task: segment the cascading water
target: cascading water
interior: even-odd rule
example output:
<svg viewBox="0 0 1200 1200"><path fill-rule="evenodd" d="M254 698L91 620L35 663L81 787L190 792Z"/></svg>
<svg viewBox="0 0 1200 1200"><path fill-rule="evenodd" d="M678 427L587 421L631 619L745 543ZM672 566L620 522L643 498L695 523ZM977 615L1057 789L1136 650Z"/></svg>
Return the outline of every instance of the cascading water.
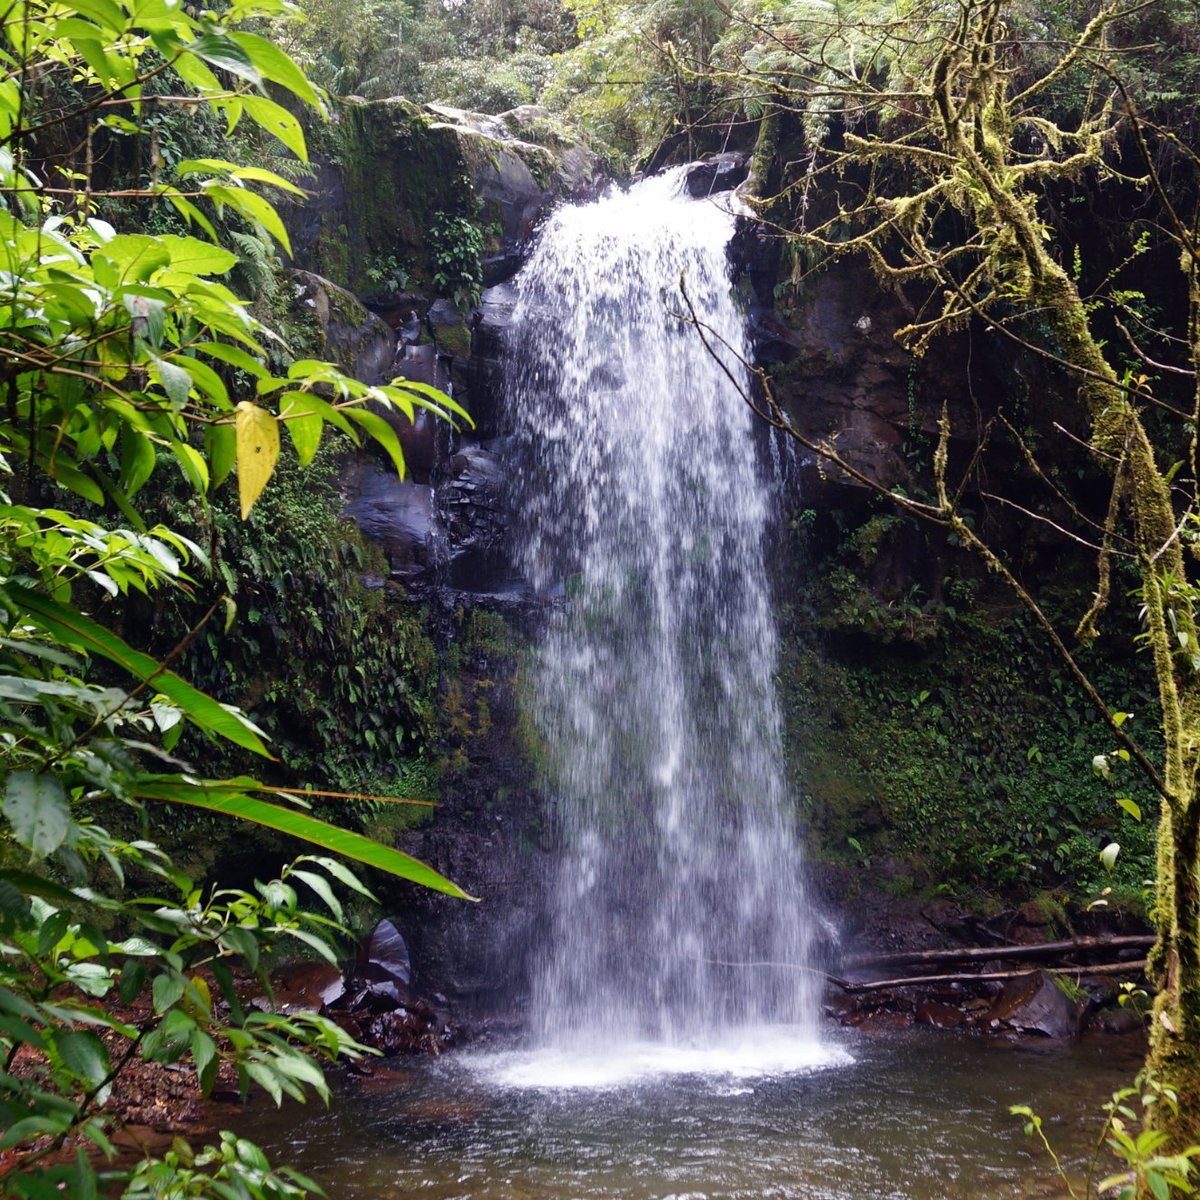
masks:
<svg viewBox="0 0 1200 1200"><path fill-rule="evenodd" d="M807 971L809 924L796 837L783 780L779 720L773 684L776 648L764 559L764 535L771 509L751 413L723 368L684 319L681 277L700 320L742 357L749 349L726 258L735 217L716 202L688 199L678 170L584 206L562 207L547 223L522 274L510 338L508 412L522 464L514 497L521 567L537 593L560 599L538 655L531 700L565 850L552 898L534 999L534 1020L543 1045L603 1048L638 1040L678 1046L716 1044L731 1031L780 1022L811 1030L814 1004ZM734 354L724 349L725 368L744 378Z"/></svg>

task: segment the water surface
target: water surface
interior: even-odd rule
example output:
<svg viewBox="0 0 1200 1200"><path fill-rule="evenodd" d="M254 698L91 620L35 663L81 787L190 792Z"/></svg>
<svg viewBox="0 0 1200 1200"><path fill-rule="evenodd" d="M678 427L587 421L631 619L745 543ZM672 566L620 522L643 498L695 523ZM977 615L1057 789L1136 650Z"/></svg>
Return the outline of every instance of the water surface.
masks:
<svg viewBox="0 0 1200 1200"><path fill-rule="evenodd" d="M674 1070L663 1059L610 1085L578 1064L575 1080L564 1052L467 1050L405 1066L404 1078L341 1084L332 1110L293 1107L276 1116L262 1104L247 1130L283 1161L312 1174L335 1200L503 1200L995 1200L1062 1195L1044 1158L1025 1138L1007 1106L1027 1102L1041 1112L1052 1140L1075 1172L1081 1171L1096 1138L1098 1106L1138 1068L1138 1045L1124 1038L1093 1039L1073 1046L1044 1042L1018 1044L917 1031L884 1035L844 1034L819 1051L827 1065L804 1068L796 1059L806 1038L777 1030L784 1069L773 1071L764 1054L754 1061L681 1050ZM609 1059L620 1062L629 1048L614 1046Z"/></svg>

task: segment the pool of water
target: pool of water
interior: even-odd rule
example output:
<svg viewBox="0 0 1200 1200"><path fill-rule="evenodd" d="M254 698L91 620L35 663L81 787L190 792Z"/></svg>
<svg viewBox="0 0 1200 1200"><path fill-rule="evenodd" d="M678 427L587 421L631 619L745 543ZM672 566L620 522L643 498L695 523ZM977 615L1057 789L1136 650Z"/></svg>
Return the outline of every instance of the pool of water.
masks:
<svg viewBox="0 0 1200 1200"><path fill-rule="evenodd" d="M602 1200L991 1200L1064 1195L1043 1155L1024 1136L1008 1105L1029 1103L1043 1116L1051 1138L1072 1170L1082 1172L1096 1139L1098 1106L1137 1071L1140 1050L1133 1039L1107 1038L1066 1045L1043 1042L1010 1043L919 1031L838 1033L818 1046L789 1030L758 1030L716 1047L614 1046L575 1053L469 1049L405 1066L376 1080L341 1080L331 1108L292 1106L279 1114L261 1103L249 1114L244 1132L266 1147L276 1162L288 1162L313 1176L335 1200Z"/></svg>

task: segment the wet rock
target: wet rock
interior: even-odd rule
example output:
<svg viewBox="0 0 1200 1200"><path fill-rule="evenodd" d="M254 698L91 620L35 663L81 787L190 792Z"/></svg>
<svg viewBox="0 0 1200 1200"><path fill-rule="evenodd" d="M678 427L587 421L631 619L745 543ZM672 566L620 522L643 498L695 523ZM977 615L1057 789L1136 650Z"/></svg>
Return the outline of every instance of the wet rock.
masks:
<svg viewBox="0 0 1200 1200"><path fill-rule="evenodd" d="M500 433L499 416L504 374L503 362L505 341L518 297L518 291L514 284L507 282L487 289L482 295L478 306L472 315L472 352L466 367L464 383L472 417L475 422L474 435L485 441Z"/></svg>
<svg viewBox="0 0 1200 1200"><path fill-rule="evenodd" d="M916 1006L915 1018L917 1023L931 1026L941 1029L949 1029L956 1028L963 1024L965 1018L964 1013L955 1007L934 1001L923 1001Z"/></svg>
<svg viewBox="0 0 1200 1200"><path fill-rule="evenodd" d="M822 1010L825 1015L839 1021L844 1024L848 1023L848 1019L858 1014L860 1003L857 997L848 993L832 991L826 994L822 1002Z"/></svg>
<svg viewBox="0 0 1200 1200"><path fill-rule="evenodd" d="M364 1043L386 1055L436 1053L448 1046L452 1040L450 1028L441 1024L426 1010L399 1008L370 1018L362 1024Z"/></svg>
<svg viewBox="0 0 1200 1200"><path fill-rule="evenodd" d="M691 196L700 198L733 189L746 179L748 172L748 155L738 152L727 152L712 156L689 168L685 176L685 186Z"/></svg>
<svg viewBox="0 0 1200 1200"><path fill-rule="evenodd" d="M421 575L429 569L435 528L433 493L431 486L401 481L393 469L385 468L368 459L356 459L349 465L342 481L347 496L346 511L364 533L381 544L388 558L392 577L404 579Z"/></svg>
<svg viewBox="0 0 1200 1200"><path fill-rule="evenodd" d="M410 983L412 972L410 954L405 940L391 920L385 919L378 923L364 945L356 969L356 976L363 979L394 981L407 987Z"/></svg>
<svg viewBox="0 0 1200 1200"><path fill-rule="evenodd" d="M345 993L345 984L341 971L334 965L322 962L295 964L281 968L271 975L276 1011L285 1013L302 1012L317 1012L336 1003Z"/></svg>
<svg viewBox="0 0 1200 1200"><path fill-rule="evenodd" d="M994 1029L1005 1028L1018 1032L1040 1034L1054 1038L1072 1038L1078 1035L1082 1015L1081 1008L1056 983L1053 977L1044 972L1034 974L1009 981L987 1016L987 1024Z"/></svg>
<svg viewBox="0 0 1200 1200"><path fill-rule="evenodd" d="M319 352L363 382L374 384L389 378L396 345L396 336L384 321L366 308L352 293L320 276L306 271L292 271L296 289L294 307L314 317L323 342Z"/></svg>
<svg viewBox="0 0 1200 1200"><path fill-rule="evenodd" d="M1146 1026L1145 1018L1134 1010L1127 1007L1118 1007L1104 1010L1098 1016L1096 1023L1103 1032L1116 1035L1123 1035L1143 1031Z"/></svg>
<svg viewBox="0 0 1200 1200"><path fill-rule="evenodd" d="M511 590L517 583L507 537L507 512L504 495L505 473L498 458L482 446L468 446L452 456L447 465L446 477L438 491L439 517L447 533L448 557L447 581L451 587L487 594Z"/></svg>
<svg viewBox="0 0 1200 1200"><path fill-rule="evenodd" d="M538 220L556 200L590 198L608 181L597 155L572 140L565 128L557 124L549 111L528 105L494 117L432 103L425 110L435 118L430 129L452 131L457 138L475 193L482 203L484 218L500 228L499 237L484 258L484 283L489 286L512 277L522 262L525 247Z"/></svg>

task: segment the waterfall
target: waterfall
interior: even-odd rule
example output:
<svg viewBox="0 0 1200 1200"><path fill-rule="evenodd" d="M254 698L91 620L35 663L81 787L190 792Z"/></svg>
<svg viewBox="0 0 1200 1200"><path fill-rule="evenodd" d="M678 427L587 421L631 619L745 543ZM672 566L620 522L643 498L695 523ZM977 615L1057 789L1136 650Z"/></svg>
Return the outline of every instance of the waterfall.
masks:
<svg viewBox="0 0 1200 1200"><path fill-rule="evenodd" d="M557 602L526 682L527 702L564 850L536 971L533 1020L542 1044L603 1046L617 1039L688 1045L764 1023L812 1026L814 1001L807 963L809 924L796 831L783 776L780 721L774 686L776 641L764 554L764 535L773 515L762 436L726 370L744 382L747 336L726 257L735 217L717 202L687 198L678 170L586 205L563 207L550 216L520 276L506 372L507 410L520 464L513 497L520 566L534 591ZM682 277L697 315L729 348L718 363L683 318Z"/></svg>

